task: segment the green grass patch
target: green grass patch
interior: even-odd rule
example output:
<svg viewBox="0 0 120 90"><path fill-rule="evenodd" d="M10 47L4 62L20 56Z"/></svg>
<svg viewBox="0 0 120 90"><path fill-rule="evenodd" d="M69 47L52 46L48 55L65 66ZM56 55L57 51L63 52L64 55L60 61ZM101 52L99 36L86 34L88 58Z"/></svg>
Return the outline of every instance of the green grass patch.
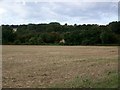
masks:
<svg viewBox="0 0 120 90"><path fill-rule="evenodd" d="M117 88L118 86L118 74L116 73L108 73L110 74L105 74L107 75L103 76L105 78L100 79L96 79L92 80L93 79L89 76L87 76L81 77L77 76L73 79L72 80L61 83L55 84L50 86L50 88Z"/></svg>

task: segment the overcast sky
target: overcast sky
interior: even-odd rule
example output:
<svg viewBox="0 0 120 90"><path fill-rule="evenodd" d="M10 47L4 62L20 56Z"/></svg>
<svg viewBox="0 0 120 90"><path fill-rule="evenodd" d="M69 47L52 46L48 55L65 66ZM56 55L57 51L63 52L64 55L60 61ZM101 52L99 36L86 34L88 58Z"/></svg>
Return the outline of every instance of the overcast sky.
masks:
<svg viewBox="0 0 120 90"><path fill-rule="evenodd" d="M0 24L20 24L37 23L35 24L42 23L59 22L62 24L68 23L69 24L103 24L107 24L110 22L119 20L118 19L118 3L116 2L23 2L2 2L1 0L0 5Z"/></svg>

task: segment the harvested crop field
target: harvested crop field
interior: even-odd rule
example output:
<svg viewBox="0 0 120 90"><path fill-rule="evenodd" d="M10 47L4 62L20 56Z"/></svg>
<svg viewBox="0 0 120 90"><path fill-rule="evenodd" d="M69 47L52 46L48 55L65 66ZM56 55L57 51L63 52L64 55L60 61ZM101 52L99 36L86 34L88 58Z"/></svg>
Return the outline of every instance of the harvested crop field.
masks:
<svg viewBox="0 0 120 90"><path fill-rule="evenodd" d="M118 47L116 46L26 46L28 45L24 46L17 45L19 46L10 45L12 46L6 45L4 45L2 54L3 55L2 62L3 63L2 68L2 74L3 74L2 78L2 82L3 88L11 88L9 87L16 88L22 87L25 88L80 88L86 87L101 88L99 87L105 88L109 87L110 88L114 88L118 86L118 73L117 75L118 67Z"/></svg>

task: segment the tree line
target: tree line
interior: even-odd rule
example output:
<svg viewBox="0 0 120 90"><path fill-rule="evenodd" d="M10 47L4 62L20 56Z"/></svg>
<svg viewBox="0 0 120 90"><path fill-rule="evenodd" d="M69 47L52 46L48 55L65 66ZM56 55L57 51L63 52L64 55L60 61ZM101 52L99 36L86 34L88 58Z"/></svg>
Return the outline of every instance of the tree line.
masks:
<svg viewBox="0 0 120 90"><path fill-rule="evenodd" d="M106 25L89 24L77 25L78 24L71 25L67 25L67 23L63 25L57 22L52 22L48 24L44 23L40 24L27 24L19 25L2 25L2 44L5 45L119 45L120 43L120 23L119 21L110 22L110 23ZM64 42L59 42L62 40L64 40Z"/></svg>

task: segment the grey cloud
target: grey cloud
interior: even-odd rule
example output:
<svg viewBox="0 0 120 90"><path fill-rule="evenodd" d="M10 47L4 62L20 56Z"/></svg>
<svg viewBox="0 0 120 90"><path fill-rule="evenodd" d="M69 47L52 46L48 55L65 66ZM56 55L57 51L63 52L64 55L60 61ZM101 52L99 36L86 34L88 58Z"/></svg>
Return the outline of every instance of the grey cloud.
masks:
<svg viewBox="0 0 120 90"><path fill-rule="evenodd" d="M3 23L10 23L10 19L12 23L31 23L31 22L35 23L46 22L57 21L61 23L63 23L67 22L72 24L77 23L98 23L103 24L108 23L117 19L117 9L118 11L117 3L113 2L88 2L80 3L60 2L37 2L39 3L32 2L28 2L24 4L26 5L19 4L17 3L13 4L16 6L10 6L8 7L7 5L3 7L8 11L4 16L5 19L6 17L6 21L3 21ZM15 21L18 20L18 22ZM15 9L17 10L14 10Z"/></svg>
<svg viewBox="0 0 120 90"><path fill-rule="evenodd" d="M108 3L103 2L105 3L98 2L100 3L96 2L98 3L88 3L90 4L86 3L83 3L83 5L89 5L89 7L83 7L82 10L80 6L80 8L76 6L72 7L72 4L68 6L64 4L55 9L55 13L56 12L62 15L66 15L72 17L83 17L85 19L84 17L86 17L86 19L91 18L91 19L95 19L95 18L99 19L103 18L102 13L104 14L109 13L107 14L112 14L112 13L117 15L117 3L110 3L106 2ZM58 3L57 5L59 5Z"/></svg>

